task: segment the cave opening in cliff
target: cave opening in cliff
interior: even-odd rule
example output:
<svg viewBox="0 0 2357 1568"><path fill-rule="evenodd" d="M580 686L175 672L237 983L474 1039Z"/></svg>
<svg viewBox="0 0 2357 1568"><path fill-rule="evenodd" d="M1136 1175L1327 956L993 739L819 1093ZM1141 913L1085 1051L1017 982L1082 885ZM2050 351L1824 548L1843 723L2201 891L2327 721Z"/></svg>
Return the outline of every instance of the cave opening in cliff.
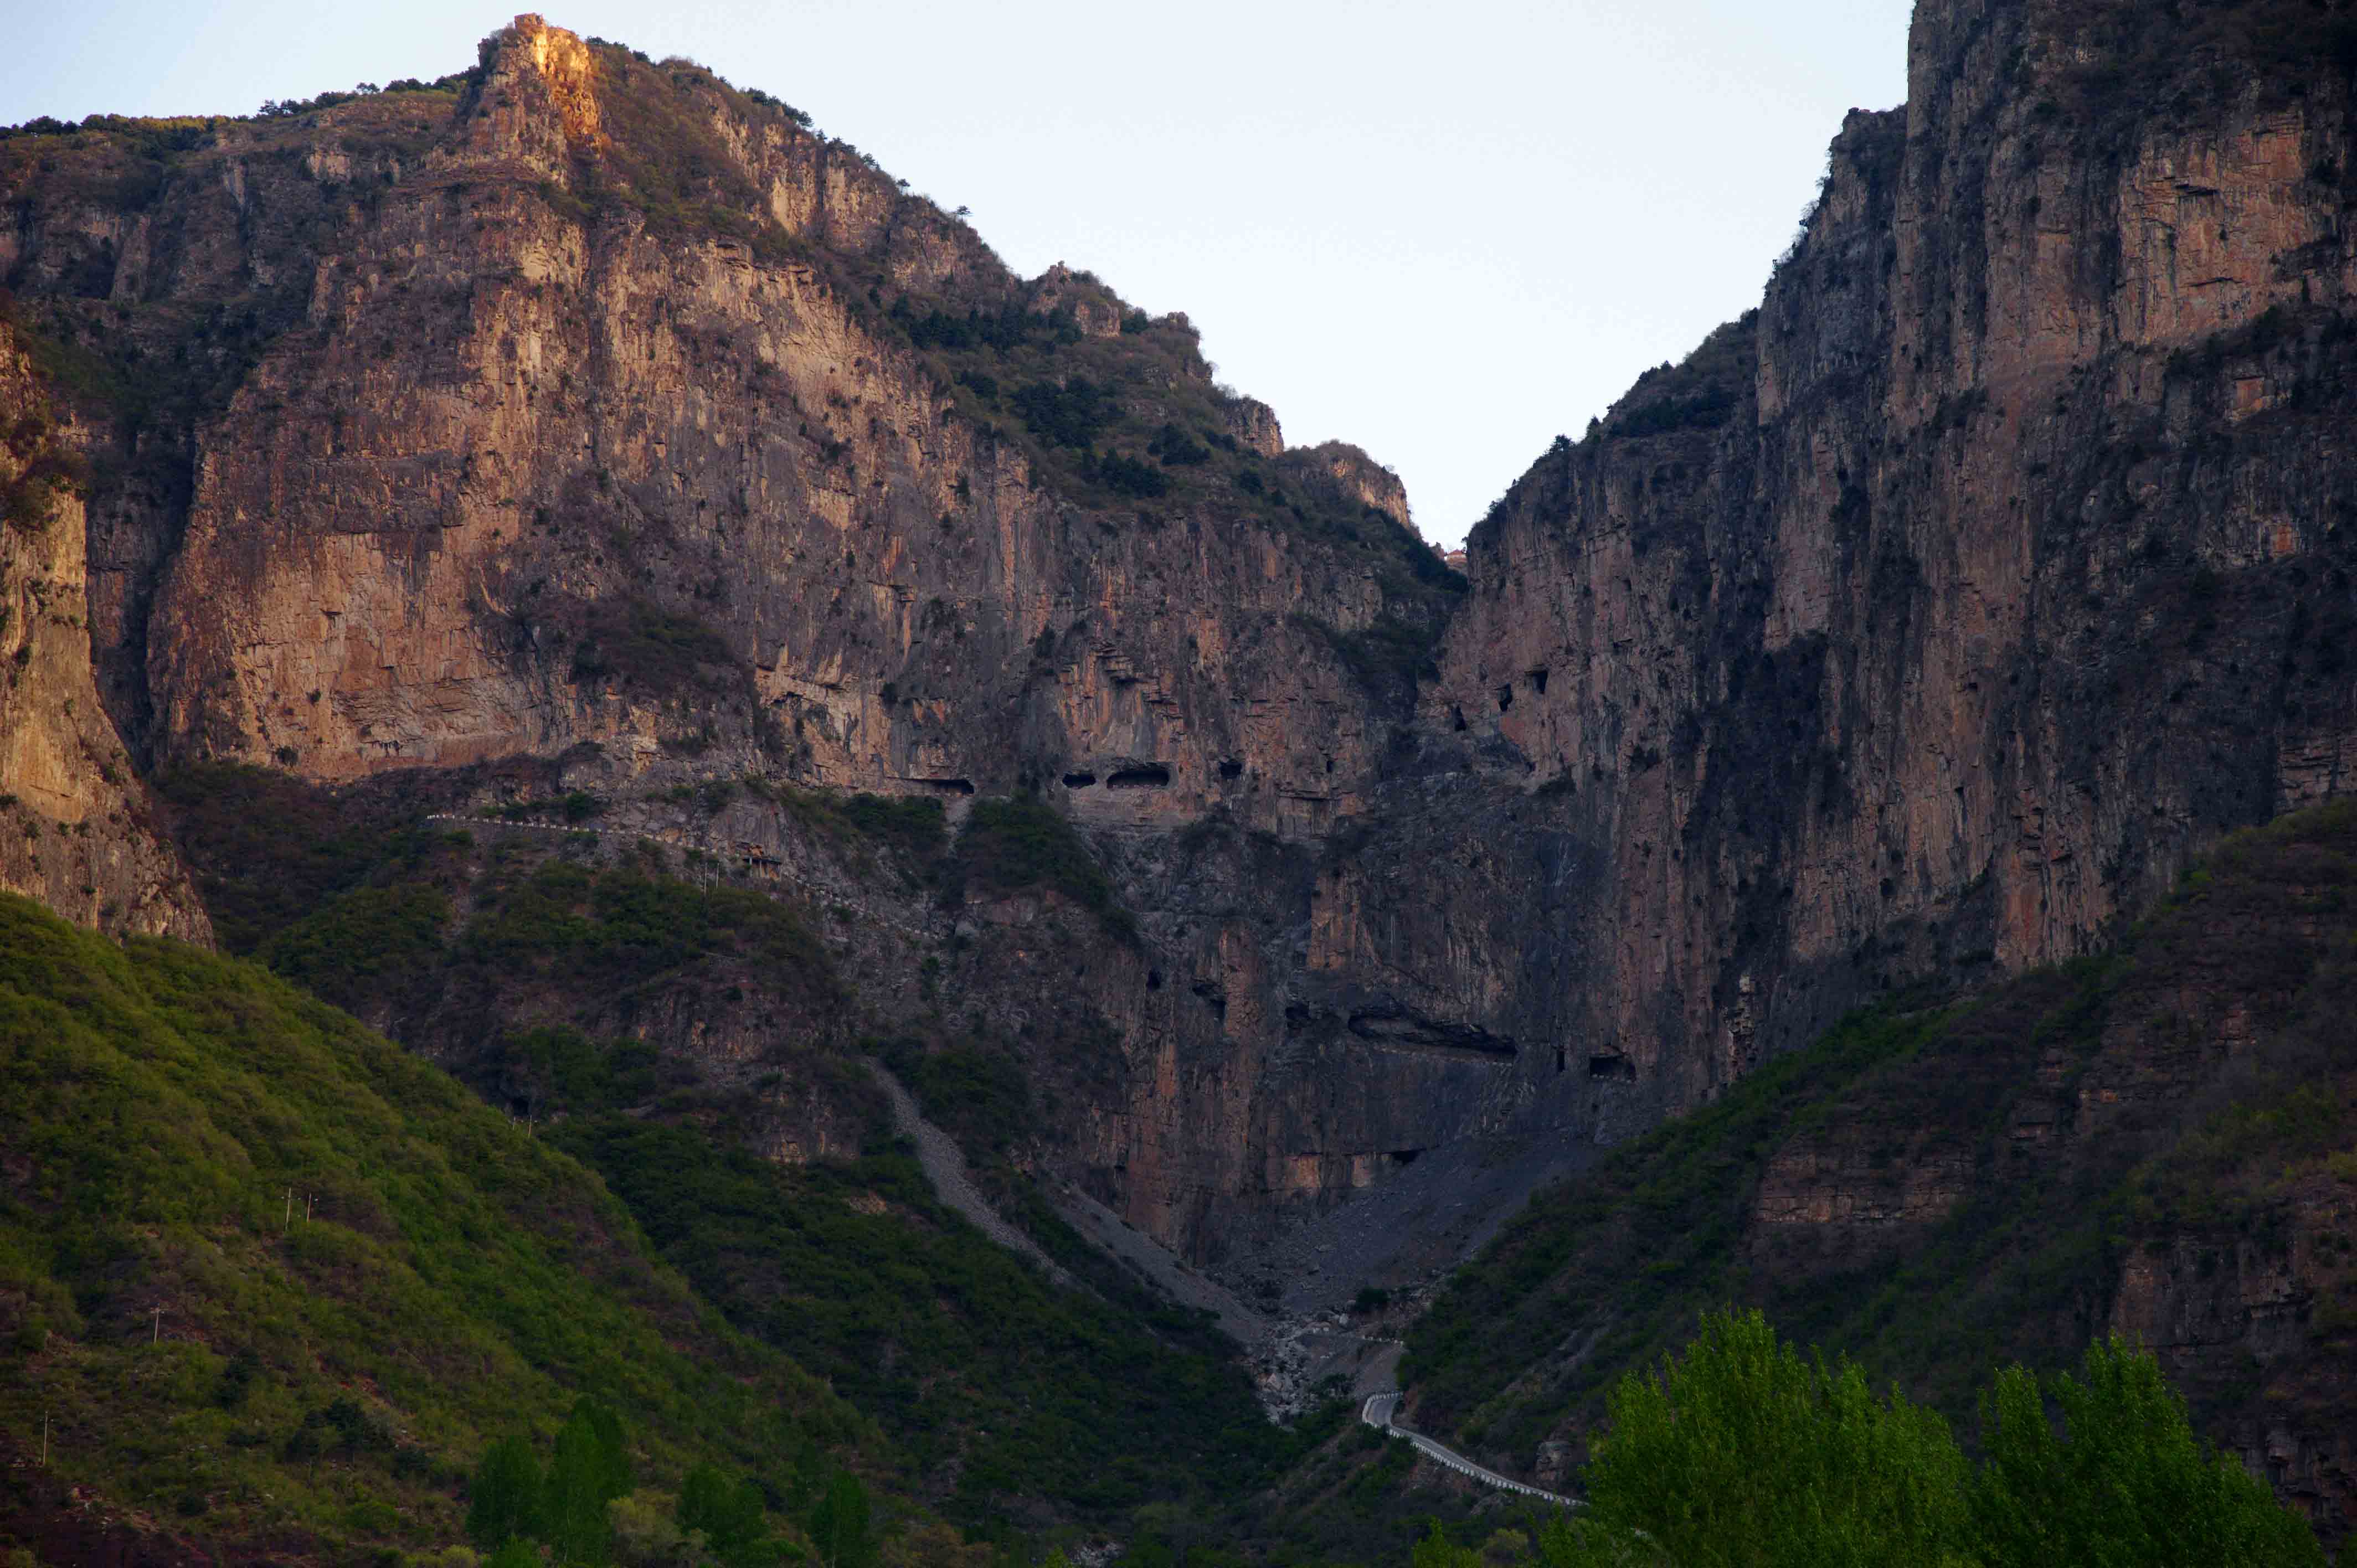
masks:
<svg viewBox="0 0 2357 1568"><path fill-rule="evenodd" d="M1149 969L1146 977L1146 988L1149 992L1157 991L1162 987L1164 978L1159 969Z"/></svg>
<svg viewBox="0 0 2357 1568"><path fill-rule="evenodd" d="M1511 684L1504 684L1496 689L1496 700L1501 713L1510 710L1512 704L1513 696Z"/></svg>
<svg viewBox="0 0 2357 1568"><path fill-rule="evenodd" d="M1105 782L1108 789L1166 787L1171 782L1170 770L1160 763L1116 769L1107 777Z"/></svg>
<svg viewBox="0 0 2357 1568"><path fill-rule="evenodd" d="M1232 779L1240 777L1243 771L1243 764L1240 759L1229 758L1221 761L1218 769L1220 777L1223 779Z"/></svg>
<svg viewBox="0 0 2357 1568"><path fill-rule="evenodd" d="M1423 1151L1416 1148L1403 1149L1390 1152L1389 1160L1396 1166L1404 1166L1413 1164Z"/></svg>
<svg viewBox="0 0 2357 1568"><path fill-rule="evenodd" d="M962 778L934 778L920 779L916 781L945 793L972 797L977 789L971 780Z"/></svg>
<svg viewBox="0 0 2357 1568"><path fill-rule="evenodd" d="M1549 671L1544 668L1538 668L1527 671L1527 678L1534 693L1543 694L1546 692Z"/></svg>
<svg viewBox="0 0 2357 1568"><path fill-rule="evenodd" d="M1567 1048L1558 1045L1555 1050L1555 1070L1559 1075L1567 1070Z"/></svg>
<svg viewBox="0 0 2357 1568"><path fill-rule="evenodd" d="M1093 786L1097 782L1095 773L1088 771L1068 772L1062 776L1062 782L1069 789L1077 789Z"/></svg>
<svg viewBox="0 0 2357 1568"><path fill-rule="evenodd" d="M1636 1080L1637 1073L1634 1062L1624 1055L1611 1053L1593 1055L1589 1058L1588 1071L1591 1079L1628 1082Z"/></svg>

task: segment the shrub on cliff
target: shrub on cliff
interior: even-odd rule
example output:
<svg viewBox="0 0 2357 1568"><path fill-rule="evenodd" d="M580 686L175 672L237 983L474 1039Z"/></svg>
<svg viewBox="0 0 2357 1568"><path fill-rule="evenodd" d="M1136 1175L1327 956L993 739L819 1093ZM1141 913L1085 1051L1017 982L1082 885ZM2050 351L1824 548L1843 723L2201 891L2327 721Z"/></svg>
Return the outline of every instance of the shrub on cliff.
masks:
<svg viewBox="0 0 2357 1568"><path fill-rule="evenodd" d="M1032 435L1051 445L1084 449L1119 418L1119 406L1107 390L1076 376L1061 385L1038 381L1019 389L1011 400Z"/></svg>
<svg viewBox="0 0 2357 1568"><path fill-rule="evenodd" d="M2076 61L2062 77L2060 107L2093 123L2104 140L2114 140L2151 117L2181 122L2236 90L2236 75L2246 71L2266 108L2303 96L2312 84L2345 79L2357 65L2357 17L2313 0L2211 0L2201 5L2154 5L2136 0L2077 0L2062 21L2073 36Z"/></svg>
<svg viewBox="0 0 2357 1568"><path fill-rule="evenodd" d="M1083 478L1118 495L1137 499L1158 499L1168 493L1171 482L1167 475L1153 466L1114 451L1101 456L1092 451L1084 453L1080 467Z"/></svg>
<svg viewBox="0 0 2357 1568"><path fill-rule="evenodd" d="M715 688L743 671L725 639L699 618L634 597L619 603L597 602L588 607L580 643L575 649L570 675L575 682L617 681L665 695Z"/></svg>
<svg viewBox="0 0 2357 1568"><path fill-rule="evenodd" d="M1168 467L1198 466L1209 460L1211 449L1197 440L1175 422L1166 422L1149 444L1147 451Z"/></svg>
<svg viewBox="0 0 2357 1568"><path fill-rule="evenodd" d="M1134 919L1118 904L1114 889L1079 834L1053 807L1033 798L977 800L960 840L953 883L944 890L954 902L968 886L1003 893L1036 886L1048 886L1098 916L1109 931L1128 940L1135 938Z"/></svg>

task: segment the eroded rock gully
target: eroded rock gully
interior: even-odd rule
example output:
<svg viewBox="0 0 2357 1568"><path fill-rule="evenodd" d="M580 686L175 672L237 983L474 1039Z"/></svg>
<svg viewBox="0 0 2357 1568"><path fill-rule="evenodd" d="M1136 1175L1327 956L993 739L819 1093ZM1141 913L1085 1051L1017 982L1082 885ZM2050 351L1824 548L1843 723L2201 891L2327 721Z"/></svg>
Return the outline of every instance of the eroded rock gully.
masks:
<svg viewBox="0 0 2357 1568"><path fill-rule="evenodd" d="M1471 538L1467 596L1384 541L1407 505L1395 479L1351 447L1287 451L1271 411L1214 392L1183 317L1147 321L1083 273L1015 280L969 230L772 103L520 17L466 81L273 121L213 124L159 152L108 132L0 141L0 267L27 330L177 390L160 404L81 395L74 438L91 453L89 650L108 715L144 765L243 758L331 786L530 754L565 789L640 798L674 783L741 776L965 801L1037 789L1092 836L1140 931L1136 946L1059 937L1053 895L990 904L991 967L953 961L942 1001L1012 1026L1051 1093L1065 1173L1152 1234L1202 1261L1236 1257L1435 1149L1492 1143L1535 1174L1695 1102L1891 980L2019 969L2087 949L2222 831L2341 789L2357 754L2350 682L2348 86L2341 66L2258 64L2213 41L2123 100L2089 84L2105 7L1931 0L1914 21L1907 108L1852 115L1834 145L1824 196L1759 307L1537 462ZM998 377L963 352L1038 329L1070 357Z"/></svg>

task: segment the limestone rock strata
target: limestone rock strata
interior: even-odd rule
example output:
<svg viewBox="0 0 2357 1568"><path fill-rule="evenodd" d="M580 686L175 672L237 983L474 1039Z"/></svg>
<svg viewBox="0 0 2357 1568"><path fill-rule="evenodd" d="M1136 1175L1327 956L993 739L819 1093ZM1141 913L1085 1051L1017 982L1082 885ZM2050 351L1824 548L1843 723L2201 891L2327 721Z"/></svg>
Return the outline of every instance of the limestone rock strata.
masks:
<svg viewBox="0 0 2357 1568"><path fill-rule="evenodd" d="M0 888L35 897L69 917L115 933L165 934L201 942L210 939L210 924L175 854L155 824L146 794L98 695L90 658L83 497L89 477L76 452L73 433L52 423L55 412L38 388L29 359L10 330L0 326L0 408L10 415L0 435Z"/></svg>
<svg viewBox="0 0 2357 1568"><path fill-rule="evenodd" d="M1036 1067L1045 1081L1092 1079L1067 1113L1081 1175L1142 1224L1208 1252L1280 1210L1372 1181L1387 1156L1460 1132L1468 1095L1497 1076L1495 1053L1455 1057L1349 1034L1345 1106L1286 1022L1291 948L1319 836L1358 814L1405 718L1413 671L1371 635L1429 641L1448 579L1403 533L1408 504L1396 478L1352 446L1289 452L1267 407L1216 392L1183 317L1147 322L1085 272L1015 279L966 227L781 109L683 70L648 67L526 16L491 40L472 79L274 120L191 129L153 155L96 134L0 140L0 180L14 199L0 274L49 338L118 372L88 397L96 586L90 639L112 710L145 766L237 759L350 790L382 775L539 757L558 786L619 800L747 774L806 787L970 799L1039 789L1098 841L1145 920L1149 949L1103 959L1078 984L1017 961L972 997L990 1012L1055 1017ZM1160 506L1076 483L1068 447L1028 437L1016 394L1031 377L1120 386L1142 435L1185 427L1162 467L1180 479L1246 467L1232 491L1199 479ZM1068 359L952 377L926 347L962 333L1031 332ZM1193 826L1223 869L1185 875L1166 835ZM649 1025L668 1042L719 1038L694 1019ZM1114 1031L1117 1068L1063 1060ZM737 836L777 843L791 829L776 812ZM915 1001L878 986L879 1026ZM135 380L166 392L142 407L117 392ZM1071 989L1056 1007L1030 1001L1030 986Z"/></svg>
<svg viewBox="0 0 2357 1568"><path fill-rule="evenodd" d="M185 537L156 604L149 671L162 751L283 760L320 779L593 743L644 759L682 730L714 729L720 759L752 768L765 748L809 780L845 788L1006 791L1030 775L1144 772L1152 789L1076 792L1075 811L1092 823L1177 823L1219 805L1278 832L1316 831L1346 807L1371 762L1365 703L1299 618L1351 631L1382 613L1383 592L1362 569L1241 521L1195 515L1160 532L1078 510L1042 483L1021 451L974 426L909 348L875 330L825 268L719 237L659 231L636 212L585 222L550 193L606 140L568 34L522 22L423 172L382 193L317 262L307 322L255 369L206 438ZM715 108L715 131L789 235L868 258L902 283L1016 290L973 239L853 156L783 123L737 124ZM667 693L600 671L642 613L709 626L711 671ZM1064 273L1027 302L1046 310L1089 291Z"/></svg>
<svg viewBox="0 0 2357 1568"><path fill-rule="evenodd" d="M1521 799L1536 867L1500 843L1501 805L1468 811L1454 839L1399 787L1372 803L1381 843L1327 894L1368 970L1411 975L1454 1017L1500 1034L1566 1042L1567 1063L1598 1065L1587 1117L1628 1093L1654 1112L1690 1105L1889 982L2028 968L2089 950L2222 832L2346 789L2357 701L2347 660L2357 485L2347 418L2357 374L2347 201L2349 84L2325 59L2260 65L2228 35L2159 52L2178 75L2121 86L2083 25L2096 8L1954 2L1917 7L1906 108L1851 116L1833 146L1823 197L1756 312L1720 330L1684 364L1648 374L1584 440L1558 442L1473 533L1471 594L1422 700L1427 767L1460 767L1498 800ZM1452 940L1504 899L1529 914L1507 940Z"/></svg>

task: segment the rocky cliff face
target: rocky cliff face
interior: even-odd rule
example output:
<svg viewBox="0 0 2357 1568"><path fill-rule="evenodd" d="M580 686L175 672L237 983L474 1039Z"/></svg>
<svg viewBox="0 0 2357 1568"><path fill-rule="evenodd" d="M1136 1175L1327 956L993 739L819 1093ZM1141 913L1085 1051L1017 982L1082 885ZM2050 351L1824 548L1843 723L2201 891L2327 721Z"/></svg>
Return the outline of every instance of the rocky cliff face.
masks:
<svg viewBox="0 0 2357 1568"><path fill-rule="evenodd" d="M7 810L0 815L0 888L30 895L78 920L114 932L161 933L206 940L209 922L173 852L154 823L147 797L99 698L90 659L84 509L89 476L71 426L62 426L36 382L33 363L7 328L0 325L0 410L6 410L5 446L0 447L0 778Z"/></svg>
<svg viewBox="0 0 2357 1568"><path fill-rule="evenodd" d="M1135 945L1031 940L1045 897L996 902L868 999L877 1027L975 1015L1007 1032L1056 1097L1069 1171L1162 1238L1220 1257L1438 1148L1507 1139L1535 1170L1701 1101L1889 980L1979 976L2083 950L2222 830L2339 790L2352 761L2348 285L2349 80L2331 14L2260 0L2179 20L2131 5L1936 0L1917 16L1906 109L1853 115L1834 145L1824 197L1759 308L1541 459L1473 537L1469 597L1413 538L1397 479L1351 447L1287 451L1272 411L1216 391L1183 317L1148 320L1085 273L1014 279L973 233L770 98L521 17L459 78L247 123L130 124L0 140L0 268L27 330L63 357L89 454L90 655L107 713L143 765L241 758L347 790L389 772L433 771L446 806L498 804L497 758L537 757L545 787L641 809L724 779L970 800L1035 790L1088 832L1137 925ZM651 830L789 852L793 816L742 799L726 822L683 808Z"/></svg>
<svg viewBox="0 0 2357 1568"><path fill-rule="evenodd" d="M1286 452L1273 412L1216 390L1183 317L1149 321L1085 273L1014 279L970 231L771 100L522 17L460 78L250 123L123 126L0 141L13 218L0 265L33 330L84 361L93 481L91 643L115 722L147 764L247 761L346 789L377 776L536 756L554 770L529 787L640 801L736 779L967 801L1036 789L1128 866L1148 944L1114 955L1062 1004L1042 1006L1025 963L942 985L993 1016L1053 1016L1036 1050L1044 1078L1091 1081L1068 1120L1088 1176L1144 1224L1207 1248L1220 1206L1319 1196L1385 1149L1436 1141L1452 1123L1426 1112L1414 1136L1320 1126L1332 1089L1304 1071L1275 1090L1292 928L1319 834L1359 812L1458 583L1413 536L1398 479L1350 446ZM522 775L496 772L425 792L443 807L497 805ZM793 838L790 813L742 806L727 849ZM905 1025L899 972L876 996L876 1026ZM710 1018L665 1028L683 1050L726 1032ZM1064 1060L1112 1034L1119 1064ZM1417 1096L1353 1089L1376 1108Z"/></svg>
<svg viewBox="0 0 2357 1568"><path fill-rule="evenodd" d="M1891 979L2032 966L2088 950L2219 832L2349 787L2351 559L2348 69L2328 16L2253 5L2194 24L2123 6L1951 4L1918 7L1904 110L1852 116L1833 147L1822 199L1755 314L1721 330L1681 366L1651 373L1581 442L1559 442L1477 530L1469 551L1474 590L1423 701L1426 732L1453 741L1475 779L1524 791L1543 865L1489 866L1495 806L1457 855L1417 839L1396 860L1437 870L1391 884L1362 867L1336 895L1374 961L1432 971L1435 997L1493 1032L1565 1041L1597 1070L1590 1116L1629 1093L1653 1110L1692 1105ZM1504 899L1544 913L1517 940L1452 943L1441 932L1452 908L1484 917Z"/></svg>

